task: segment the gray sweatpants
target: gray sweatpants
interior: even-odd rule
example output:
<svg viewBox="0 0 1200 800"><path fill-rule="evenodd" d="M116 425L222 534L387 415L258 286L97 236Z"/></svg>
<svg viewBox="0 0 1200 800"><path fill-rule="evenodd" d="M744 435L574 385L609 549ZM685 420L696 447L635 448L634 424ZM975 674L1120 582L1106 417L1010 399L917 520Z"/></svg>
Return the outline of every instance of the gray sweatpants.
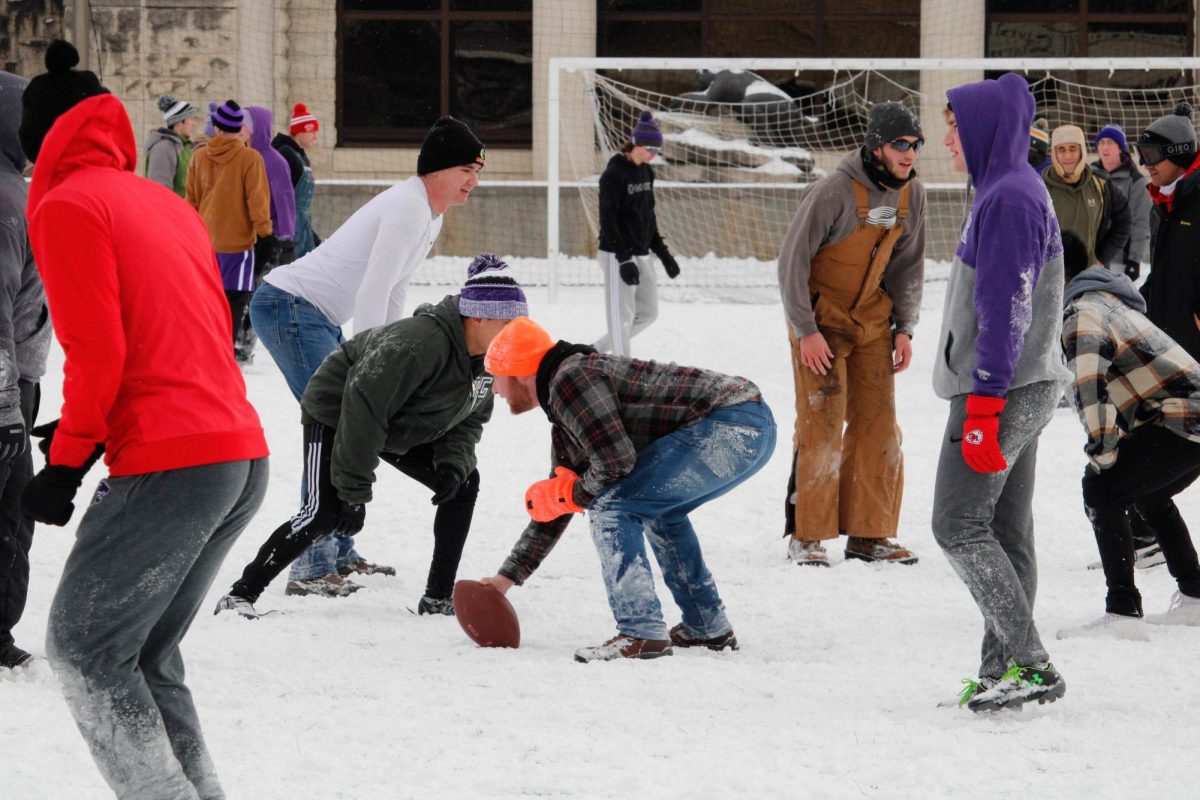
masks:
<svg viewBox="0 0 1200 800"><path fill-rule="evenodd" d="M633 257L640 273L638 285L627 285L620 277L618 260L615 254L600 250L598 257L605 281L605 298L608 332L592 345L598 352L624 356L631 356L631 338L643 330L656 320L659 308L657 276L657 266L649 255Z"/></svg>
<svg viewBox="0 0 1200 800"><path fill-rule="evenodd" d="M1052 416L1062 387L1055 382L1041 382L1010 391L1000 419L1000 445L1009 467L1005 472L988 474L975 472L964 462L961 451L966 395L953 397L937 469L932 526L934 535L955 571L966 584L983 615L985 625L979 676L997 678L1006 670L1010 659L1024 666L1049 660L1034 623L1032 610L1038 585L1032 508L1038 437Z"/></svg>
<svg viewBox="0 0 1200 800"><path fill-rule="evenodd" d="M51 608L46 646L48 658L63 687L65 698L100 770L118 798L144 800L214 800L224 798L184 676L184 666L179 647L224 558L263 501L268 479L268 459L252 459L103 480L82 519Z"/></svg>

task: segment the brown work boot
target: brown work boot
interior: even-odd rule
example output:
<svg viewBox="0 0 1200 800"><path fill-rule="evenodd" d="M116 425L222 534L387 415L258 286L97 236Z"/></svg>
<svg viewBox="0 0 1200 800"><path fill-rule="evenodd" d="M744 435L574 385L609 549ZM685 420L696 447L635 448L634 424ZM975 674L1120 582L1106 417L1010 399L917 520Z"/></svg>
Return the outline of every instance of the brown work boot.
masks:
<svg viewBox="0 0 1200 800"><path fill-rule="evenodd" d="M793 538L789 541L788 550L788 557L798 565L804 565L830 567L828 554L821 541L810 541Z"/></svg>
<svg viewBox="0 0 1200 800"><path fill-rule="evenodd" d="M315 578L304 580L288 580L285 590L285 595L300 596L345 597L359 590L362 586L344 578L339 573L335 572Z"/></svg>
<svg viewBox="0 0 1200 800"><path fill-rule="evenodd" d="M575 660L582 663L597 661L607 661L627 658L636 659L649 659L673 655L672 640L653 640L635 639L625 635L617 635L599 646L581 648L575 652Z"/></svg>
<svg viewBox="0 0 1200 800"><path fill-rule="evenodd" d="M684 628L683 624L681 623L673 627L669 633L671 645L682 648L703 647L716 651L730 650L735 651L739 649L737 638L732 630L724 634L710 638L696 638L689 635Z"/></svg>
<svg viewBox="0 0 1200 800"><path fill-rule="evenodd" d="M872 562L892 563L909 565L917 563L918 557L913 553L892 540L883 538L871 538L848 536L845 554L846 559L857 559Z"/></svg>
<svg viewBox="0 0 1200 800"><path fill-rule="evenodd" d="M373 575L378 574L386 576L396 576L396 568L390 566L380 565L370 562L365 559L360 557L357 561L352 564L339 567L337 569L338 574L344 577L354 574L369 575Z"/></svg>

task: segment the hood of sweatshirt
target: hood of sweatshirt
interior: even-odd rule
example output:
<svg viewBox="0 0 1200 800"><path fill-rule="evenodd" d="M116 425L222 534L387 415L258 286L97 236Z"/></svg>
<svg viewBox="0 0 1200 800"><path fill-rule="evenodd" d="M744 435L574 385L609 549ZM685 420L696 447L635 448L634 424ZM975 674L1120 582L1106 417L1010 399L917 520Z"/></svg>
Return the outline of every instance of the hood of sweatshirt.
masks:
<svg viewBox="0 0 1200 800"><path fill-rule="evenodd" d="M6 171L10 169L15 170L18 174L22 173L27 161L19 140L18 131L21 118L22 96L25 88L29 82L26 78L7 72L0 71L0 168Z"/></svg>
<svg viewBox="0 0 1200 800"><path fill-rule="evenodd" d="M1093 266L1084 270L1068 283L1065 289L1063 301L1064 307L1074 300L1089 292L1096 291L1106 292L1116 296L1129 307L1141 313L1146 313L1146 304L1144 299L1128 276L1122 273L1115 273L1103 267Z"/></svg>
<svg viewBox="0 0 1200 800"><path fill-rule="evenodd" d="M270 190L273 230L276 236L290 241L294 236L296 215L294 193L290 170L283 155L271 145L271 134L274 116L270 110L261 106L253 105L247 107L252 130L251 147L262 156Z"/></svg>
<svg viewBox="0 0 1200 800"><path fill-rule="evenodd" d="M952 107L969 173L978 191L985 191L990 185L1015 170L1028 168L1029 131L1035 109L1035 101L1024 78L1014 73L1006 73L997 80L972 83L949 90L947 95Z"/></svg>
<svg viewBox="0 0 1200 800"><path fill-rule="evenodd" d="M181 146L182 144L182 138L168 129L163 128L159 128L152 131L147 137L144 144L144 151L149 152L153 146L163 141L168 141Z"/></svg>

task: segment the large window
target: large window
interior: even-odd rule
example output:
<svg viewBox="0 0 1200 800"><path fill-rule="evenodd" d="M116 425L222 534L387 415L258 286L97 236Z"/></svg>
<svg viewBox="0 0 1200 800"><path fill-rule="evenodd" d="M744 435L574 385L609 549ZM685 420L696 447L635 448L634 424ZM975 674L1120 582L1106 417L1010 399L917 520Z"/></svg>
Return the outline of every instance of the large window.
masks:
<svg viewBox="0 0 1200 800"><path fill-rule="evenodd" d="M527 146L532 138L532 0L338 0L337 119L338 145L418 144L437 117L450 114L466 122L489 147L510 145Z"/></svg>

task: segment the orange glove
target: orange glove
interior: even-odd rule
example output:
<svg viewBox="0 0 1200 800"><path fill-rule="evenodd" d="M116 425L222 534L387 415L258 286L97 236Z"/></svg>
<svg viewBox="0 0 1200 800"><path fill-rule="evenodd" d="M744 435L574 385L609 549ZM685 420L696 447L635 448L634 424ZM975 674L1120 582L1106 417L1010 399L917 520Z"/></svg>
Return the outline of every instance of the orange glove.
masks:
<svg viewBox="0 0 1200 800"><path fill-rule="evenodd" d="M549 522L565 514L580 512L586 510L573 501L573 488L579 476L568 468L559 465L555 470L555 477L535 482L528 489L525 496L527 512L534 520L540 522Z"/></svg>
<svg viewBox="0 0 1200 800"><path fill-rule="evenodd" d="M1005 471L1008 466L998 443L999 425L999 416L1005 406L1005 399L970 394L967 399L962 442L962 454L967 465L976 472L985 473L993 473Z"/></svg>

